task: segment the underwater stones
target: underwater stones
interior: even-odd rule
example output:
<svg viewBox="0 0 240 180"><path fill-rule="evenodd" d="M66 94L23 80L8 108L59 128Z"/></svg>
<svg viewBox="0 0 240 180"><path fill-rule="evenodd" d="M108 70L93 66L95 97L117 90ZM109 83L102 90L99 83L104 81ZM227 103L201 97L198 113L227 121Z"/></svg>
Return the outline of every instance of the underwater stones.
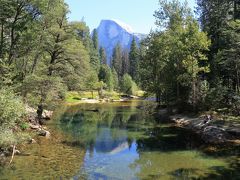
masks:
<svg viewBox="0 0 240 180"><path fill-rule="evenodd" d="M41 130L38 132L39 136L43 136L49 138L50 136L51 135L49 131L45 130L41 129L43 130Z"/></svg>

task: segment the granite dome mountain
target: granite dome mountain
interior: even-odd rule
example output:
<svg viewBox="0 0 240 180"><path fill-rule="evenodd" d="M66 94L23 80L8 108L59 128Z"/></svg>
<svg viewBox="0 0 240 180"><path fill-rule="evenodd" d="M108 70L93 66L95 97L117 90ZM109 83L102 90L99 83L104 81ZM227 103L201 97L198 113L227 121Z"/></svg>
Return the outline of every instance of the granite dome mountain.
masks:
<svg viewBox="0 0 240 180"><path fill-rule="evenodd" d="M116 20L102 20L99 25L97 29L99 41L99 47L103 47L106 51L108 64L110 64L113 51L114 48L119 42L124 50L125 49L129 50L133 38L135 38L136 42L139 44L142 39L147 36L145 34L135 33L130 26L120 21Z"/></svg>

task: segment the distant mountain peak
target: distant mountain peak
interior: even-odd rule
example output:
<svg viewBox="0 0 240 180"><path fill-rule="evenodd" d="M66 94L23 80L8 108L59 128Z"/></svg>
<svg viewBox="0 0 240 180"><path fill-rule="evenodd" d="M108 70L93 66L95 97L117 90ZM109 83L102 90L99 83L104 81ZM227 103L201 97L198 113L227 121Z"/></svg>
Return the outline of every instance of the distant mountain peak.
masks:
<svg viewBox="0 0 240 180"><path fill-rule="evenodd" d="M108 64L111 64L110 60L111 60L112 55L114 47L118 44L119 42L123 49L128 50L130 49L131 43L134 37L138 45L140 42L146 35L138 33L134 33L133 29L128 25L118 20L102 20L99 25L97 29L99 40L99 45L105 49L107 54L107 58Z"/></svg>
<svg viewBox="0 0 240 180"><path fill-rule="evenodd" d="M134 33L133 28L129 25L121 21L116 19L112 19L112 21L113 21L119 25L128 32L130 33Z"/></svg>

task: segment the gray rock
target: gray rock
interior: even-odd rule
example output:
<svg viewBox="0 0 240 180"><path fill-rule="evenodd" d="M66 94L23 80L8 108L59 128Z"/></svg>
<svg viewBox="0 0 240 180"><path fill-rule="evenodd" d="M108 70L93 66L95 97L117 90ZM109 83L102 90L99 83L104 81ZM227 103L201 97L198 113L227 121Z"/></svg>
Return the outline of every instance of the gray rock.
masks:
<svg viewBox="0 0 240 180"><path fill-rule="evenodd" d="M208 126L204 128L202 132L202 137L205 142L210 143L217 144L226 142L228 136L229 136L227 132L222 128L221 128L214 126Z"/></svg>
<svg viewBox="0 0 240 180"><path fill-rule="evenodd" d="M53 114L53 111L49 111L45 110L43 112L42 118L43 116L43 119L50 120Z"/></svg>
<svg viewBox="0 0 240 180"><path fill-rule="evenodd" d="M31 139L29 142L30 144L34 144L37 143L35 139Z"/></svg>
<svg viewBox="0 0 240 180"><path fill-rule="evenodd" d="M48 138L50 137L50 132L45 130L41 130L37 133L41 136L44 136Z"/></svg>
<svg viewBox="0 0 240 180"><path fill-rule="evenodd" d="M34 130L39 129L42 127L39 125L30 124L30 128L32 129L36 129Z"/></svg>

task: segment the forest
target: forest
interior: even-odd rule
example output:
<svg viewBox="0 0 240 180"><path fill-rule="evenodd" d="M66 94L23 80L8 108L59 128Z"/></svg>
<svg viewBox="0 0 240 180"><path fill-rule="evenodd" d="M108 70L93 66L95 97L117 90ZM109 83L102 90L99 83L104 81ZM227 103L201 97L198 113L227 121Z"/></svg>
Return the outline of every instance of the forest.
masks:
<svg viewBox="0 0 240 180"><path fill-rule="evenodd" d="M133 38L130 51L123 49L119 43L114 49L111 64L107 64L105 48L99 47L97 30L91 32L84 19L78 22L69 22L68 17L69 9L67 4L62 0L0 0L0 146L8 146L23 141L26 135L23 130L27 127L26 112L26 106L35 107L40 120L45 109L53 110L58 103L66 100L66 96L71 92L89 91L90 92L97 91L99 98L105 98L104 92L117 92L129 95L138 95L138 90L143 90L145 97L154 96L160 107L166 107L170 114L176 107L179 113L188 111L196 113L201 111L216 110L236 116L240 115L240 2L236 0L197 0L197 7L194 11L188 7L187 1L181 4L178 0L159 0L159 5L154 13L156 21L156 30L152 30L139 46Z"/></svg>

